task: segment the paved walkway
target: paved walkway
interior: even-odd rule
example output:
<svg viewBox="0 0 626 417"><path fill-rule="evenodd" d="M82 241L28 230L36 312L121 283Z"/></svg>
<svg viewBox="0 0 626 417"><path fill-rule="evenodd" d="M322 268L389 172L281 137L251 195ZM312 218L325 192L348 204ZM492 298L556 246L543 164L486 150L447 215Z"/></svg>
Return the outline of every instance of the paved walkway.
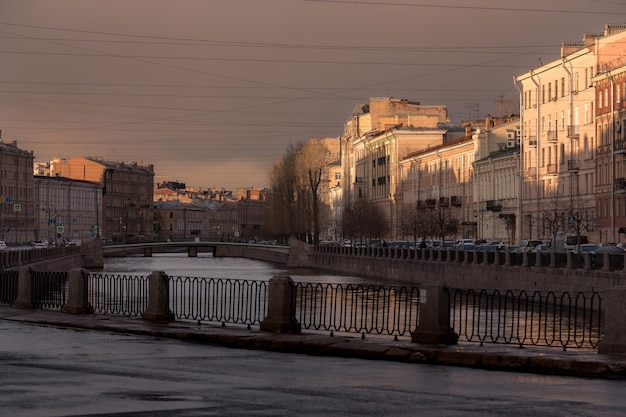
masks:
<svg viewBox="0 0 626 417"><path fill-rule="evenodd" d="M557 348L533 348L494 344L460 343L456 345L426 345L373 337L335 336L305 332L299 335L266 333L239 326L222 327L216 324L202 324L180 321L165 323L157 323L135 318L95 315L74 315L48 310L24 310L0 305L0 320L25 323L125 333L190 341L235 348L268 350L313 355L320 355L416 363L463 366L494 370L595 378L626 379L626 355L608 355L586 350L569 350L565 352Z"/></svg>

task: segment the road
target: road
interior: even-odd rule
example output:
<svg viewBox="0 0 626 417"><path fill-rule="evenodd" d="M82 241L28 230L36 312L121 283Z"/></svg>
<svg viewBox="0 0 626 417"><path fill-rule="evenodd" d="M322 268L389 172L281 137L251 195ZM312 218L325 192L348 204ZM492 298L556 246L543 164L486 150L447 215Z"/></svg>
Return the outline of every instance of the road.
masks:
<svg viewBox="0 0 626 417"><path fill-rule="evenodd" d="M465 368L329 357L318 357L262 351L224 348L174 340L112 333L30 325L0 321L0 415L5 416L197 416L420 416L580 416L623 416L626 408L626 381L595 380L478 370Z"/></svg>

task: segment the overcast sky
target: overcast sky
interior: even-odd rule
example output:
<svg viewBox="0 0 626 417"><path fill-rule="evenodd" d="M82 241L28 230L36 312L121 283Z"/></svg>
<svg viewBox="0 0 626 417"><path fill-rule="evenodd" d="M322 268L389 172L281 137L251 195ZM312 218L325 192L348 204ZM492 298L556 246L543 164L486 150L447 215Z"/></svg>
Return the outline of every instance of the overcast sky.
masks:
<svg viewBox="0 0 626 417"><path fill-rule="evenodd" d="M455 0L345 0L0 0L0 127L3 141L17 140L19 147L34 152L36 162L75 156L98 156L106 159L155 165L156 181L179 180L190 186L227 188L267 186L266 171L288 146L315 137L338 137L354 106L373 97L407 98L428 105L446 105L452 122L499 113L498 98L517 97L512 77L559 57L561 42L580 42L584 33L602 33L605 23L626 23L626 2L622 0L479 1Z"/></svg>

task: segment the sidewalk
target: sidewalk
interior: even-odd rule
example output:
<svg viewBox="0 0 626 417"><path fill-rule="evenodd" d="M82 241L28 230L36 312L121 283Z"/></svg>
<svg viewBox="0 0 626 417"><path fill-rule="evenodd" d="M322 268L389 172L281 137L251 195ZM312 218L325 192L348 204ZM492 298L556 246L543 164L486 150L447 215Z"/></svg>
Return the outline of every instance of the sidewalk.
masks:
<svg viewBox="0 0 626 417"><path fill-rule="evenodd" d="M301 335L279 334L248 330L244 327L232 325L225 327L214 323L198 325L191 322L179 321L167 323L157 323L135 318L95 315L74 315L48 310L24 310L0 305L0 319L15 322L124 333L183 340L235 348L254 349L312 355L319 355L440 365L452 365L494 370L608 379L626 379L626 355L607 355L587 350L569 350L565 352L557 348L534 348L495 344L460 343L456 345L426 345L367 336L364 340L357 336L334 336L304 331Z"/></svg>

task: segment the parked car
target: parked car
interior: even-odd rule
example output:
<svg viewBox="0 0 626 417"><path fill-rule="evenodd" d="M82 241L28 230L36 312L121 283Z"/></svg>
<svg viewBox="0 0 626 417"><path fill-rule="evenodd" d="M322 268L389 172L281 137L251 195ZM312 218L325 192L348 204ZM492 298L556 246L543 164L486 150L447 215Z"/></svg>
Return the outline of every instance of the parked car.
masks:
<svg viewBox="0 0 626 417"><path fill-rule="evenodd" d="M7 249L7 246L5 242L4 241L0 241L0 251L3 251Z"/></svg>
<svg viewBox="0 0 626 417"><path fill-rule="evenodd" d="M572 250L572 253L577 254L583 254L587 253L594 254L597 250L601 248L602 246L598 244L583 244L579 245L580 250L579 251L577 247Z"/></svg>
<svg viewBox="0 0 626 417"><path fill-rule="evenodd" d="M33 249L36 249L47 248L48 246L45 242L41 241L35 241L34 246L33 244Z"/></svg>

